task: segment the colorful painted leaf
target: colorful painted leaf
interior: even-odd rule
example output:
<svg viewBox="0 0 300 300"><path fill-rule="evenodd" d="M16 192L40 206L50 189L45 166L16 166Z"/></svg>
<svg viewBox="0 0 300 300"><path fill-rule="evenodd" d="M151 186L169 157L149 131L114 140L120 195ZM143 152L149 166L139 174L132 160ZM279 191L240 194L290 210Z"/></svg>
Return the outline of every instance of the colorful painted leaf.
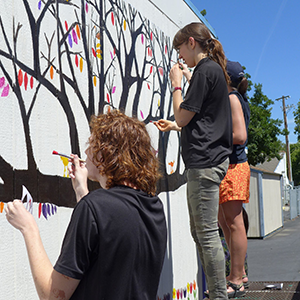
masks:
<svg viewBox="0 0 300 300"><path fill-rule="evenodd" d="M107 102L110 103L110 98L108 92L107 95Z"/></svg>
<svg viewBox="0 0 300 300"><path fill-rule="evenodd" d="M41 7L41 0L38 2L38 8L40 11Z"/></svg>
<svg viewBox="0 0 300 300"><path fill-rule="evenodd" d="M94 76L93 79L94 86L96 87L97 81L96 76Z"/></svg>
<svg viewBox="0 0 300 300"><path fill-rule="evenodd" d="M150 91L150 86L148 82L147 85L147 86Z"/></svg>
<svg viewBox="0 0 300 300"><path fill-rule="evenodd" d="M151 66L150 69L150 74L151 74L153 70L153 66Z"/></svg>
<svg viewBox="0 0 300 300"><path fill-rule="evenodd" d="M78 24L76 26L76 32L79 39L81 39L81 37L80 28Z"/></svg>
<svg viewBox="0 0 300 300"><path fill-rule="evenodd" d="M77 35L73 27L72 32L73 40L75 44L78 44Z"/></svg>
<svg viewBox="0 0 300 300"><path fill-rule="evenodd" d="M23 74L21 68L18 73L18 78L19 86L22 86L23 80Z"/></svg>
<svg viewBox="0 0 300 300"><path fill-rule="evenodd" d="M75 64L77 68L78 66L78 62L79 64L78 59L78 55L76 55L75 58Z"/></svg>
<svg viewBox="0 0 300 300"><path fill-rule="evenodd" d="M110 52L111 58L113 61L113 55L111 51Z"/></svg>
<svg viewBox="0 0 300 300"><path fill-rule="evenodd" d="M123 23L124 29L125 31L126 29L126 21L125 19Z"/></svg>
<svg viewBox="0 0 300 300"><path fill-rule="evenodd" d="M143 120L144 118L144 116L142 111L140 109L140 113Z"/></svg>
<svg viewBox="0 0 300 300"><path fill-rule="evenodd" d="M116 49L114 47L114 51L113 54L116 55Z"/></svg>
<svg viewBox="0 0 300 300"><path fill-rule="evenodd" d="M57 206L54 207L55 213L57 213Z"/></svg>
<svg viewBox="0 0 300 300"><path fill-rule="evenodd" d="M86 13L88 13L88 4L86 2L85 9L86 9Z"/></svg>
<svg viewBox="0 0 300 300"><path fill-rule="evenodd" d="M2 213L4 208L4 203L2 202L0 202L0 213Z"/></svg>
<svg viewBox="0 0 300 300"><path fill-rule="evenodd" d="M111 12L111 20L113 27L114 25L114 14L115 13Z"/></svg>
<svg viewBox="0 0 300 300"><path fill-rule="evenodd" d="M71 34L69 34L68 37L68 41L71 48L72 48L73 43L72 40Z"/></svg>
<svg viewBox="0 0 300 300"><path fill-rule="evenodd" d="M115 85L112 89L112 94L114 94L116 90L116 86Z"/></svg>
<svg viewBox="0 0 300 300"><path fill-rule="evenodd" d="M79 64L80 68L80 72L82 72L83 68L83 60L81 56L80 61L80 66Z"/></svg>
<svg viewBox="0 0 300 300"><path fill-rule="evenodd" d="M41 216L42 207L42 203L39 203L38 210L38 218L42 217Z"/></svg>
<svg viewBox="0 0 300 300"><path fill-rule="evenodd" d="M46 220L47 220L47 208L46 203L43 203L42 206L42 213Z"/></svg>
<svg viewBox="0 0 300 300"><path fill-rule="evenodd" d="M1 77L0 80L0 88L2 88L4 86L5 82L5 77Z"/></svg>
<svg viewBox="0 0 300 300"><path fill-rule="evenodd" d="M153 32L151 31L150 36L151 42L153 39Z"/></svg>
<svg viewBox="0 0 300 300"><path fill-rule="evenodd" d="M141 41L143 45L144 43L144 36L145 35L141 34Z"/></svg>
<svg viewBox="0 0 300 300"><path fill-rule="evenodd" d="M67 21L65 21L65 26L67 32L68 30L68 26Z"/></svg>
<svg viewBox="0 0 300 300"><path fill-rule="evenodd" d="M165 47L165 54L167 54L168 48L166 44Z"/></svg>
<svg viewBox="0 0 300 300"><path fill-rule="evenodd" d="M92 48L92 52L94 57L96 57L96 53L94 48Z"/></svg>
<svg viewBox="0 0 300 300"><path fill-rule="evenodd" d="M49 216L51 215L50 206L49 202L47 205L47 212Z"/></svg>
<svg viewBox="0 0 300 300"><path fill-rule="evenodd" d="M100 42L99 44L98 42L96 45L96 48L100 48L101 46Z"/></svg>
<svg viewBox="0 0 300 300"><path fill-rule="evenodd" d="M50 71L50 78L53 79L54 74L54 70L52 65L51 64Z"/></svg>
<svg viewBox="0 0 300 300"><path fill-rule="evenodd" d="M163 76L163 68L161 66L158 70L161 76Z"/></svg>
<svg viewBox="0 0 300 300"><path fill-rule="evenodd" d="M193 286L194 290L196 290L196 281L194 279Z"/></svg>
<svg viewBox="0 0 300 300"><path fill-rule="evenodd" d="M34 79L31 75L30 81L30 85L31 89L33 88L34 80Z"/></svg>
<svg viewBox="0 0 300 300"><path fill-rule="evenodd" d="M54 207L52 203L51 205L52 215L54 215Z"/></svg>
<svg viewBox="0 0 300 300"><path fill-rule="evenodd" d="M99 53L97 53L97 57L100 59L102 59L102 55Z"/></svg>
<svg viewBox="0 0 300 300"><path fill-rule="evenodd" d="M158 107L160 107L160 99L158 99Z"/></svg>
<svg viewBox="0 0 300 300"><path fill-rule="evenodd" d="M98 33L97 31L96 38L100 40L101 35L100 34L100 30Z"/></svg>
<svg viewBox="0 0 300 300"><path fill-rule="evenodd" d="M25 90L27 90L28 80L28 76L26 72L25 71L24 80L24 86Z"/></svg>
<svg viewBox="0 0 300 300"><path fill-rule="evenodd" d="M97 49L96 52L98 54L102 54L102 50L101 49Z"/></svg>
<svg viewBox="0 0 300 300"><path fill-rule="evenodd" d="M7 84L4 88L1 94L1 97L7 97L9 93L9 84Z"/></svg>

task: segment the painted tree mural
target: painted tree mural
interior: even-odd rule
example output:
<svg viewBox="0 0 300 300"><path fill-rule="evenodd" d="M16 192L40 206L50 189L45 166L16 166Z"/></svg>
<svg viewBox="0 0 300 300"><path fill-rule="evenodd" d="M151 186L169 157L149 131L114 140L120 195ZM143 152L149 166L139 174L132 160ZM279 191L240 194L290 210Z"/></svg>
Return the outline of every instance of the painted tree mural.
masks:
<svg viewBox="0 0 300 300"><path fill-rule="evenodd" d="M120 0L78 1L65 0L33 1L23 0L19 2L21 14L10 13L9 17L0 16L0 106L5 114L2 118L0 158L0 201L8 201L20 195L21 186L25 185L31 193L35 201L52 203L71 207L75 205L75 199L69 178L51 174L40 170L43 154L39 144L38 131L42 128L51 134L51 128L55 122L64 122L70 151L81 155L85 146L82 140L88 136L88 124L92 115L116 108L124 110L127 115L136 116L150 126L152 121L162 118L173 119L170 89L169 71L177 54L172 48L171 39L131 6ZM174 190L184 183L182 163L180 157L179 141L180 137L177 133L163 133L156 131L154 146L160 159L164 176L159 183L158 192ZM6 150L6 137L10 134L24 141L26 167L18 168L13 162L15 156ZM17 132L8 132L15 122L8 118L11 107L19 114ZM95 184L90 182L90 189L97 188ZM46 115L50 109L56 111L51 115ZM14 145L10 145L9 149L14 149Z"/></svg>

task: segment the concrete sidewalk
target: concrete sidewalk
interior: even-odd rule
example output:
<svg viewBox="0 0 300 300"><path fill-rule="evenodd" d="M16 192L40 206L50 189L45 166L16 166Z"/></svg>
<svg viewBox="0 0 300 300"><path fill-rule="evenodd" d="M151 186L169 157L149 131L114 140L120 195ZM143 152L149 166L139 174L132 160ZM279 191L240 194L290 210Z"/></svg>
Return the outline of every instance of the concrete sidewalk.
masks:
<svg viewBox="0 0 300 300"><path fill-rule="evenodd" d="M248 257L249 281L300 281L300 217L298 217L293 220L286 221L283 227L274 233L262 240L258 239L248 239Z"/></svg>

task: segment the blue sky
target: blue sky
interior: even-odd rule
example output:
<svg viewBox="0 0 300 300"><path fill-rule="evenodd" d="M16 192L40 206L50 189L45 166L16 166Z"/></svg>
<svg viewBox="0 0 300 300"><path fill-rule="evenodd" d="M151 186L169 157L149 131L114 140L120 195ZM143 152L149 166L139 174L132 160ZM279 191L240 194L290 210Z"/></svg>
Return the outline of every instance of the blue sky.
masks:
<svg viewBox="0 0 300 300"><path fill-rule="evenodd" d="M250 74L253 83L261 83L263 92L268 98L274 100L283 96L291 96L286 101L286 105L294 105L296 109L300 96L300 77L299 73L300 67L300 1L296 0L246 0L242 1L234 0L189 0L197 8L199 12L205 9L207 13L205 17L213 29L224 48L227 59L238 61L246 68L246 72ZM290 109L287 114L288 122L288 128L290 132L289 139L289 143L296 143L297 139L294 133L294 120L293 109ZM272 118L283 120L282 101L276 101L272 108ZM280 140L285 141L285 137L281 135Z"/></svg>

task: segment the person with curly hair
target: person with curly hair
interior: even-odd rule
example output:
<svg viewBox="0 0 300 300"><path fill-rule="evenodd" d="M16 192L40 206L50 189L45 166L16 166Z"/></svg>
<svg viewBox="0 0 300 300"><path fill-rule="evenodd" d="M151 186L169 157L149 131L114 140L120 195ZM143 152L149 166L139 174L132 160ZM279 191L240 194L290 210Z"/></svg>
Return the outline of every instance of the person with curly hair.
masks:
<svg viewBox="0 0 300 300"><path fill-rule="evenodd" d="M11 201L5 208L7 220L22 233L25 240L31 269L36 288L40 299L96 299L155 299L164 258L167 238L166 222L162 203L155 193L157 181L159 177L159 164L151 145L150 138L144 123L129 117L119 111L115 110L108 113L93 117L91 123L91 134L86 152L87 156L86 163L81 162L77 155L71 155L69 171L77 201L63 243L60 255L54 267L49 260L42 243L37 225L33 217L25 208L20 200ZM88 192L87 178L99 182L102 188Z"/></svg>

